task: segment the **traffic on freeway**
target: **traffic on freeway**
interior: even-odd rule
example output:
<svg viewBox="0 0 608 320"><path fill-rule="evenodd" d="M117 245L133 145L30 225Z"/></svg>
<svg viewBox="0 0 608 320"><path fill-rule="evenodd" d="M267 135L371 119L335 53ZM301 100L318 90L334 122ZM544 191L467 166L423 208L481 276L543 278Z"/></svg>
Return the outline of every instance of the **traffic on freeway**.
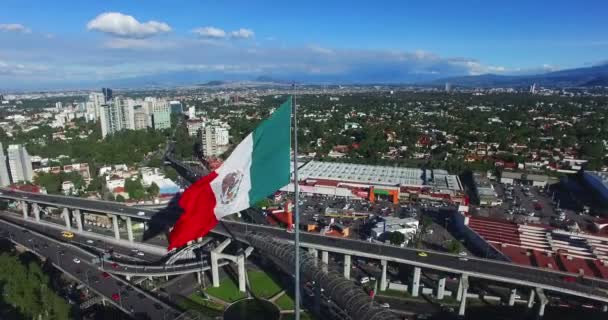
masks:
<svg viewBox="0 0 608 320"><path fill-rule="evenodd" d="M35 231L24 228L0 219L0 236L26 247L40 255L49 259L59 268L73 278L94 290L137 319L174 319L180 316L180 312L172 308L161 301L124 281L109 274L102 272L92 261L95 256L73 246L52 240ZM57 232L57 236L61 236L61 232Z"/></svg>
<svg viewBox="0 0 608 320"><path fill-rule="evenodd" d="M381 257L387 260L458 274L466 273L474 277L509 283L542 288L597 300L604 302L608 301L608 282L598 279L575 276L576 281L566 281L571 274L557 271L524 266L492 260L471 257L465 260L457 255L427 251L424 256L419 254L420 250L399 247L351 239L329 237L318 234L301 232L302 246L313 245L326 248L333 252L352 252L359 256L377 259ZM2 188L0 198L19 200L27 200L69 207L76 207L86 211L96 212L104 208L120 215L137 215L138 209L115 203L60 196L52 196L15 191L8 193ZM293 235L280 228L226 220L216 226L212 232L228 235L235 234L243 235L249 232L263 232L282 239L293 240ZM148 220L153 216L153 211L148 211L139 219Z"/></svg>

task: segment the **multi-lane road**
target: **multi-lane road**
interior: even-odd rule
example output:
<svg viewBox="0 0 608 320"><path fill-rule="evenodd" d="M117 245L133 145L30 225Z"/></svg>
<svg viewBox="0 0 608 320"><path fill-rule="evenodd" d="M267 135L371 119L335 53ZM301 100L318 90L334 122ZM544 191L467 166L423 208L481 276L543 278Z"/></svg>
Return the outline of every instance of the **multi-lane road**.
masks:
<svg viewBox="0 0 608 320"><path fill-rule="evenodd" d="M507 283L522 286L535 287L588 298L608 303L608 282L593 278L585 278L579 277L575 282L565 281L565 277L573 275L557 271L524 266L492 260L469 257L467 261L462 260L460 256L436 252L429 252L423 257L419 255L420 250L399 247L356 240L323 236L319 234L302 232L301 237L302 246L333 252L374 259L380 259L456 274L467 274L472 277ZM127 207L117 203L87 200L87 199L26 193L1 189L0 198L36 202L60 207L77 208L87 212L104 212L114 214L133 216L143 220L150 220L154 213L148 209L143 216L137 216L140 209ZM227 220L217 225L213 232L228 235L233 234L244 241L244 235L250 232L258 232L268 234L274 237L291 241L294 235L280 228L239 222Z"/></svg>
<svg viewBox="0 0 608 320"><path fill-rule="evenodd" d="M59 241L33 230L25 229L20 226L0 219L0 235L26 248L40 256L51 260L55 266L77 281L84 284L98 294L104 296L107 301L111 302L120 309L136 318L165 320L179 318L181 313L149 294L131 285L127 282L110 274L102 272L97 264L92 262L96 256L73 245Z"/></svg>

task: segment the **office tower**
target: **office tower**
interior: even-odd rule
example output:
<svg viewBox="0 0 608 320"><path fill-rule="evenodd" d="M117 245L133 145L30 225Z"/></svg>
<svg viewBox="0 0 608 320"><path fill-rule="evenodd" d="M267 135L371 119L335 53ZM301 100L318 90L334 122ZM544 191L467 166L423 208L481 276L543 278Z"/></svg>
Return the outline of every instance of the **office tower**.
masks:
<svg viewBox="0 0 608 320"><path fill-rule="evenodd" d="M190 106L188 109L188 116L190 119L194 119L196 115L195 106Z"/></svg>
<svg viewBox="0 0 608 320"><path fill-rule="evenodd" d="M108 88L102 88L102 92L104 97L104 103L108 104L112 99L113 97L112 89Z"/></svg>
<svg viewBox="0 0 608 320"><path fill-rule="evenodd" d="M536 92L536 83L533 83L530 88L530 92L531 94L535 94Z"/></svg>
<svg viewBox="0 0 608 320"><path fill-rule="evenodd" d="M21 181L26 182L31 182L33 178L33 170L29 154L28 154L26 149L21 145L10 145L7 152L8 154L8 160L10 171L11 177L13 182L17 182Z"/></svg>
<svg viewBox="0 0 608 320"><path fill-rule="evenodd" d="M143 106L134 106L133 114L134 116L134 129L136 130L145 129L150 126L150 117Z"/></svg>
<svg viewBox="0 0 608 320"><path fill-rule="evenodd" d="M451 90L451 84L447 82L445 84L445 90L446 92L450 92Z"/></svg>
<svg viewBox="0 0 608 320"><path fill-rule="evenodd" d="M179 114L183 113L183 110L182 105L180 101L170 101L170 106L172 115L173 114Z"/></svg>
<svg viewBox="0 0 608 320"><path fill-rule="evenodd" d="M123 108L119 104L113 103L109 103L111 104L101 105L100 119L102 135L103 138L110 134L110 135L123 129L124 129L124 119Z"/></svg>
<svg viewBox="0 0 608 320"><path fill-rule="evenodd" d="M152 104L150 112L152 121L152 126L154 130L162 129L171 128L171 112L168 104L166 100L154 100Z"/></svg>
<svg viewBox="0 0 608 320"><path fill-rule="evenodd" d="M4 153L2 143L0 143L0 187L4 187L10 185L11 180L10 179L9 173L7 165L7 159Z"/></svg>
<svg viewBox="0 0 608 320"><path fill-rule="evenodd" d="M216 126L208 126L201 130L202 134L201 138L202 146L202 152L205 157L215 157L220 155L228 149L229 137L228 129L224 127Z"/></svg>

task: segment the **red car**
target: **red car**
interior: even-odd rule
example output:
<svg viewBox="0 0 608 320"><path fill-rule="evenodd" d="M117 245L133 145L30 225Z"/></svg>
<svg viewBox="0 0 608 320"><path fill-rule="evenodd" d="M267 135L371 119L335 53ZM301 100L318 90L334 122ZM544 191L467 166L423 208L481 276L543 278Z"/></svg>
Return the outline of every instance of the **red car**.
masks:
<svg viewBox="0 0 608 320"><path fill-rule="evenodd" d="M563 279L563 281L569 283L573 283L577 281L576 277L570 276L564 276Z"/></svg>
<svg viewBox="0 0 608 320"><path fill-rule="evenodd" d="M538 211L542 210L543 207L542 206L540 203L535 203L534 205L534 209Z"/></svg>
<svg viewBox="0 0 608 320"><path fill-rule="evenodd" d="M114 301L119 301L120 299L120 295L117 293L113 293L111 297Z"/></svg>
<svg viewBox="0 0 608 320"><path fill-rule="evenodd" d="M110 277L110 274L106 272L103 272L102 275L103 278L106 279Z"/></svg>
<svg viewBox="0 0 608 320"><path fill-rule="evenodd" d="M114 262L114 263L111 264L112 268L117 269L118 269L119 265L118 264Z"/></svg>

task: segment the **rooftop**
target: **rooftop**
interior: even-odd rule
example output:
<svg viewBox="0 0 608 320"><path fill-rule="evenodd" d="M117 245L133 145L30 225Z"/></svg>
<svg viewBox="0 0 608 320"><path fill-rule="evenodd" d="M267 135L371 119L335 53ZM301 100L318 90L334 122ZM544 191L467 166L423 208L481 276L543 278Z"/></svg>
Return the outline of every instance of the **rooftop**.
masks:
<svg viewBox="0 0 608 320"><path fill-rule="evenodd" d="M447 171L438 169L428 169L426 176L426 183L424 177L424 170L417 168L412 168L368 165L330 162L310 161L299 170L299 176L300 180L314 179L335 180L354 183L378 185L393 186L417 186L426 185L441 189L455 190L460 191L462 188L459 178L455 175L450 175Z"/></svg>

